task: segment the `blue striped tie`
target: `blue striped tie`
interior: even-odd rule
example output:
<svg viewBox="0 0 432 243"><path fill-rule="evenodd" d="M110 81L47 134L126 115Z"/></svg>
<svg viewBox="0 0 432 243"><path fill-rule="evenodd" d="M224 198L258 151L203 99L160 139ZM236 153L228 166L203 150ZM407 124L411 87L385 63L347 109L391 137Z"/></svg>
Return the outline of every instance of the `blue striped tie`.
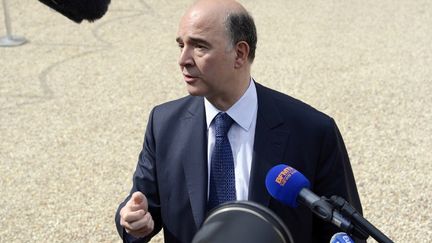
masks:
<svg viewBox="0 0 432 243"><path fill-rule="evenodd" d="M217 115L214 120L215 134L215 144L211 159L210 182L210 188L208 204L208 210L209 210L224 202L236 200L235 177L234 170L234 163L233 156L229 140L227 135L230 128L234 121L228 114L220 112Z"/></svg>

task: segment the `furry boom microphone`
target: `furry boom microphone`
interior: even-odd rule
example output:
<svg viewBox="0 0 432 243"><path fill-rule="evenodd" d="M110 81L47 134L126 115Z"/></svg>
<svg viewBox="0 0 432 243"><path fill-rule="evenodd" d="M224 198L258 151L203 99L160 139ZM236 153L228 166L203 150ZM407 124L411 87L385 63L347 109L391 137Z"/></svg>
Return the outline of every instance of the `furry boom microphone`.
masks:
<svg viewBox="0 0 432 243"><path fill-rule="evenodd" d="M73 21L81 24L82 20L86 20L92 22L102 17L106 13L108 9L108 5L110 4L110 0L39 0L39 1L65 16Z"/></svg>

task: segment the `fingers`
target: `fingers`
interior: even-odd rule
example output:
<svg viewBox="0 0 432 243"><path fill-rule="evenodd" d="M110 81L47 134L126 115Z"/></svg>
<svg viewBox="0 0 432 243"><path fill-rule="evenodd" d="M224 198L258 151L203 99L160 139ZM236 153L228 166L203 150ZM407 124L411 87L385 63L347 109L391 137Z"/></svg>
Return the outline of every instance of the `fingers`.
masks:
<svg viewBox="0 0 432 243"><path fill-rule="evenodd" d="M137 220L132 222L124 221L124 225L122 225L125 229L127 233L132 235L136 237L142 237L146 236L152 232L154 228L154 222L150 213L145 213L145 215Z"/></svg>
<svg viewBox="0 0 432 243"><path fill-rule="evenodd" d="M141 237L145 236L149 234L153 231L154 227L154 222L150 213L147 212L148 208L148 204L147 199L143 193L137 191L133 193L131 197L124 207L120 211L120 224L125 228L126 232L136 237Z"/></svg>
<svg viewBox="0 0 432 243"><path fill-rule="evenodd" d="M137 221L144 217L146 213L144 210L139 210L137 211L133 211L125 212L123 216L121 217L127 222L132 222Z"/></svg>
<svg viewBox="0 0 432 243"><path fill-rule="evenodd" d="M131 223L129 223L129 229L135 231L139 231L145 228L150 229L152 229L153 225L153 220L150 213L146 213L143 217L138 220Z"/></svg>

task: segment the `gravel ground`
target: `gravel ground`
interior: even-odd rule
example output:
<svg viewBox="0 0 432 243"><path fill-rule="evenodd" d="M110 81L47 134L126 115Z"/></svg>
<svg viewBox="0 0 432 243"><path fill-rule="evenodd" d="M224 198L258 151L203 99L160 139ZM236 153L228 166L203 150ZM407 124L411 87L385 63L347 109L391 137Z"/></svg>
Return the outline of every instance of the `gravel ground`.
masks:
<svg viewBox="0 0 432 243"><path fill-rule="evenodd" d="M179 51L174 40L179 18L191 1L145 0L112 1L109 12L99 21L77 25L34 0L8 1L14 34L26 37L30 42L20 47L0 49L0 242L120 242L113 220L116 207L130 189L132 173L141 147L148 114L153 106L186 94L176 62ZM255 17L259 38L253 76L257 81L305 101L335 118L344 137L351 159L367 219L397 242L432 242L432 166L430 162L432 145L432 2L428 0L365 0L361 1L311 0L294 1L280 0L242 0ZM0 24L0 36L5 32L4 24ZM160 236L151 242L163 242Z"/></svg>

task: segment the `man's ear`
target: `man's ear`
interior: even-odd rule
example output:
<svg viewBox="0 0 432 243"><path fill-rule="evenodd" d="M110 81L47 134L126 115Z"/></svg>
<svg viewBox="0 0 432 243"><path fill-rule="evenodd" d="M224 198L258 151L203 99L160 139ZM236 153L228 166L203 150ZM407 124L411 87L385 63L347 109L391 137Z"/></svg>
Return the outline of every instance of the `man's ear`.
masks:
<svg viewBox="0 0 432 243"><path fill-rule="evenodd" d="M243 41L239 41L241 42L236 43L235 48L236 53L235 68L240 68L250 61L248 60L250 48L247 42Z"/></svg>

